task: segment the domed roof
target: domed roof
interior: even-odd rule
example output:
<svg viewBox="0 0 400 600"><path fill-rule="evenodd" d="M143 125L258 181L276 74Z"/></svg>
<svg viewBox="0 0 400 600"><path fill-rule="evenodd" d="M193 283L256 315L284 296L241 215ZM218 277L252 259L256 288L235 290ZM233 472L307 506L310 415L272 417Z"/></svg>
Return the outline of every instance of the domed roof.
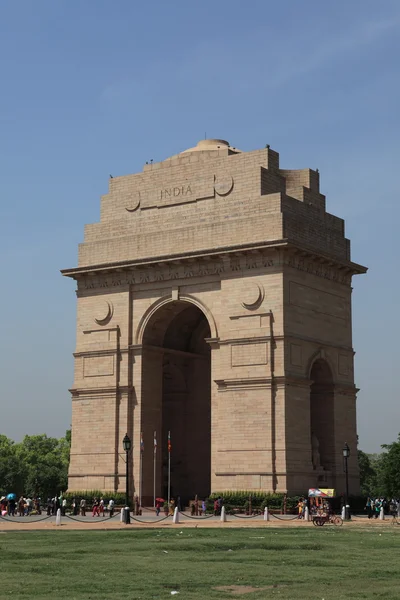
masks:
<svg viewBox="0 0 400 600"><path fill-rule="evenodd" d="M211 138L213 139L204 139L199 141L196 146L183 151L180 153L170 158L174 158L188 153L201 152L218 151L225 150L227 154L233 154L242 152L236 148L230 146L229 142L225 140Z"/></svg>

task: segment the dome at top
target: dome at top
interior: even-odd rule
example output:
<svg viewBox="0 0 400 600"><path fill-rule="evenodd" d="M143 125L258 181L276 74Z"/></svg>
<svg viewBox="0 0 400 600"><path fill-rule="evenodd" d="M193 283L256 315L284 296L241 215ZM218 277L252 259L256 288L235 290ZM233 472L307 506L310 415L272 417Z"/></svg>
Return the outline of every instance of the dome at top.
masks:
<svg viewBox="0 0 400 600"><path fill-rule="evenodd" d="M174 159L186 154L191 153L216 151L222 152L222 155L228 155L240 153L241 151L238 149L230 146L229 142L225 140L211 138L213 139L204 139L199 141L196 146L183 151L176 155L172 156L167 159L168 160Z"/></svg>
<svg viewBox="0 0 400 600"><path fill-rule="evenodd" d="M235 151L236 149L230 147L230 145L228 141L220 139L205 139L199 141L195 147L186 150L181 153L182 154L187 152L206 151L224 149Z"/></svg>

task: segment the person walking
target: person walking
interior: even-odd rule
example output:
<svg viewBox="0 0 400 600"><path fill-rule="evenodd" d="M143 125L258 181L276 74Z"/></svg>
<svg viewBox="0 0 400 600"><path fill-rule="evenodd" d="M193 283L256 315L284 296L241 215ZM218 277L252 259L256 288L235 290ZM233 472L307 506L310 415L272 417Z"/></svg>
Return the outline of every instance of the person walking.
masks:
<svg viewBox="0 0 400 600"><path fill-rule="evenodd" d="M371 498L369 497L368 496L365 508L367 512L367 515L368 519L371 519L373 515L373 502Z"/></svg>
<svg viewBox="0 0 400 600"><path fill-rule="evenodd" d="M115 504L113 499L110 499L108 505L109 516L111 519L114 515L114 510Z"/></svg>
<svg viewBox="0 0 400 600"><path fill-rule="evenodd" d="M299 499L297 507L298 509L298 519L302 519L303 517L303 507L304 505L303 500L301 497L300 500Z"/></svg>
<svg viewBox="0 0 400 600"><path fill-rule="evenodd" d="M159 516L161 508L161 507L163 503L160 499L156 499L156 505L155 503L156 512L156 516Z"/></svg>
<svg viewBox="0 0 400 600"><path fill-rule="evenodd" d="M28 517L31 513L33 508L33 502L31 498L29 496L26 500L26 513Z"/></svg>
<svg viewBox="0 0 400 600"><path fill-rule="evenodd" d="M214 516L218 516L218 512L219 506L218 499L215 499L214 502Z"/></svg>
<svg viewBox="0 0 400 600"><path fill-rule="evenodd" d="M75 497L72 500L72 502L73 516L77 516L79 511L79 508L78 503Z"/></svg>
<svg viewBox="0 0 400 600"><path fill-rule="evenodd" d="M100 516L104 517L104 501L103 497L100 498L99 507L99 516L102 515Z"/></svg>
<svg viewBox="0 0 400 600"><path fill-rule="evenodd" d="M99 507L99 502L97 498L94 498L93 502L92 511L92 517L98 516L98 517L100 516Z"/></svg>
<svg viewBox="0 0 400 600"><path fill-rule="evenodd" d="M175 502L173 498L171 498L169 506L169 516L173 516L174 514Z"/></svg>
<svg viewBox="0 0 400 600"><path fill-rule="evenodd" d="M15 498L11 498L8 502L8 515L11 516L15 516L16 506L16 502Z"/></svg>
<svg viewBox="0 0 400 600"><path fill-rule="evenodd" d="M83 497L80 502L80 508L81 516L86 516L86 501Z"/></svg>
<svg viewBox="0 0 400 600"><path fill-rule="evenodd" d="M18 504L18 516L23 518L24 514L25 500L23 496L22 495L19 499Z"/></svg>

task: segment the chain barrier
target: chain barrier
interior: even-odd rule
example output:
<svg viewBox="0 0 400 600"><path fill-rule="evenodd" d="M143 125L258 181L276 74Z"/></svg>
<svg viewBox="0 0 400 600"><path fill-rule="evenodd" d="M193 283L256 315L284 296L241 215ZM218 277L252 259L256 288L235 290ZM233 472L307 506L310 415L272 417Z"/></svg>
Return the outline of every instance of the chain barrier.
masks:
<svg viewBox="0 0 400 600"><path fill-rule="evenodd" d="M140 523L150 524L157 523L161 522L171 517L173 515L168 515L156 521L144 521L136 518L131 515L130 518L132 520L136 521Z"/></svg>
<svg viewBox="0 0 400 600"><path fill-rule="evenodd" d="M81 518L77 518L70 515L62 515L61 518L67 518L74 521L86 524L93 524L98 523L107 522L118 517L119 519L120 515L120 512L115 513L112 517L108 517L94 520L95 521L85 521Z"/></svg>
<svg viewBox="0 0 400 600"><path fill-rule="evenodd" d="M29 518L28 516L22 520L18 520L17 518L11 516L8 518L6 518L2 516L0 516L0 520L1 519L7 522L16 523L25 523L32 524L40 522L48 519L55 518L55 515L50 515L40 518L41 519L28 520Z"/></svg>
<svg viewBox="0 0 400 600"><path fill-rule="evenodd" d="M206 520L215 516L216 515L214 515L196 516L189 515L183 512L184 511L179 511L179 513L188 518L195 520Z"/></svg>
<svg viewBox="0 0 400 600"><path fill-rule="evenodd" d="M273 517L279 520L286 521L290 521L295 520L300 518L297 515L293 517L289 518L288 518L281 516L281 517L275 514L271 513L269 513L271 517Z"/></svg>

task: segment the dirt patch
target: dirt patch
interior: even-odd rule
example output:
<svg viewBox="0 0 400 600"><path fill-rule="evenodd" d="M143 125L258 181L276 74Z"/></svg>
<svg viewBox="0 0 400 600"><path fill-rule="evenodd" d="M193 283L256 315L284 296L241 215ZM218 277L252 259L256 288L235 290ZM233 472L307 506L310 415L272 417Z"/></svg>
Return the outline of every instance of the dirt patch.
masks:
<svg viewBox="0 0 400 600"><path fill-rule="evenodd" d="M275 589L279 587L283 587L283 585L273 584L275 585L271 585L262 587L255 587L251 586L239 585L219 586L212 589L219 591L231 592L233 596L234 595L240 595L247 594L259 591L262 591L270 589Z"/></svg>

